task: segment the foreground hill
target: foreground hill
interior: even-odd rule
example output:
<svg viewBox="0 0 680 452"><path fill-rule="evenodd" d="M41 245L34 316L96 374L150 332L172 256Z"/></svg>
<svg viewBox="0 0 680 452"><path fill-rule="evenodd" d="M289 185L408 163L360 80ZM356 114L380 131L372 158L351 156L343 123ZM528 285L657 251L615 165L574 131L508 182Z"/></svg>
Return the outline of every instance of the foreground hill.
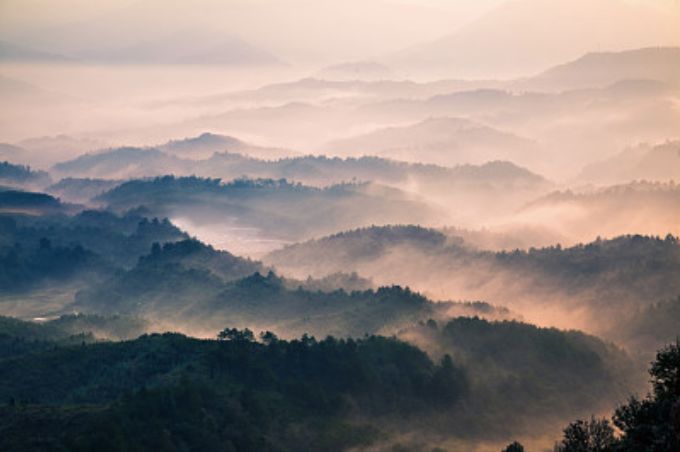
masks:
<svg viewBox="0 0 680 452"><path fill-rule="evenodd" d="M14 355L0 359L0 397L11 402L0 405L0 423L4 433L0 439L3 451L56 446L79 450L93 447L105 438L121 447L161 447L165 439L173 444L199 444L212 450L255 449L281 450L298 449L342 450L351 446L372 445L418 447L408 436L431 437L434 444L445 447L475 444L480 441L507 441L510 435L530 435L550 424L602 407L632 388L624 374L630 366L620 352L591 337L511 323L490 323L471 319L448 324L440 331L427 327L442 343L455 344L466 356L444 356L435 365L424 352L399 340L372 336L356 340L325 339L321 342L307 336L289 342L269 333L261 335L258 343L249 330L224 329L219 340L198 340L175 334L143 336L133 341L107 343L61 342L54 330L8 321L0 322L2 347L14 347ZM532 352L518 362L505 355L509 349L517 353L516 343L530 344ZM515 396L515 406L485 403L503 394ZM477 372L490 365L495 369L482 380L475 380ZM542 400L561 401L547 410L534 395L540 392ZM540 365L540 355L549 353L553 366ZM40 427L41 436L25 434ZM470 346L483 340L486 346ZM507 387L522 389L508 393Z"/></svg>

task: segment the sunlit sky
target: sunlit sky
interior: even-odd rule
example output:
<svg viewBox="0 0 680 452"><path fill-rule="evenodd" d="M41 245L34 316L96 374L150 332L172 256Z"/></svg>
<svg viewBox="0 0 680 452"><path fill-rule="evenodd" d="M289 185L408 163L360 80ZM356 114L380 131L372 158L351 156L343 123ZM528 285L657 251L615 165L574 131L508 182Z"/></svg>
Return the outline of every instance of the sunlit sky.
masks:
<svg viewBox="0 0 680 452"><path fill-rule="evenodd" d="M93 43L110 47L130 45L140 40L157 38L174 33L201 31L234 35L273 54L287 62L327 62L358 59L372 59L450 34L470 24L502 4L503 0L194 0L0 0L0 39L65 53L86 48ZM591 10L618 9L621 3L640 4L661 12L658 17L670 17L672 11L680 10L680 0L572 0L584 9L583 15ZM561 3L565 0L511 0L517 2L532 2L542 6ZM607 22L607 13L601 11L601 28L617 26ZM654 19L645 18L651 31L662 26ZM541 11L537 11L536 20L553 21L554 17L540 17Z"/></svg>

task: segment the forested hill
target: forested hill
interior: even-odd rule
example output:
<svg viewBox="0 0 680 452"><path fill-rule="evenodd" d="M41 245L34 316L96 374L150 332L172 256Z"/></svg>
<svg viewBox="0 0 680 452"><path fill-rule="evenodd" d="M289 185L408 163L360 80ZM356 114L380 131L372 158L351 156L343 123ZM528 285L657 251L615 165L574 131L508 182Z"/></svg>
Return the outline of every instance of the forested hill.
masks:
<svg viewBox="0 0 680 452"><path fill-rule="evenodd" d="M444 299L452 298L479 299L506 306L536 321L557 321L561 319L602 334L613 331L616 321L624 321L630 312L661 301L675 299L680 292L680 241L674 236L659 237L632 235L603 239L567 248L558 245L535 249L495 252L480 250L466 244L463 239L416 226L389 226L359 229L285 247L266 256L263 260L283 274L320 276L340 270L353 271L370 278L377 284L391 284L398 281L435 298Z"/></svg>
<svg viewBox="0 0 680 452"><path fill-rule="evenodd" d="M74 308L80 312L141 316L167 328L182 324L182 331L202 335L216 331L221 325L228 323L233 326L272 330L286 337L294 337L306 333L318 336L360 337L366 334L393 334L402 328L430 318L444 319L454 315L481 315L493 318L508 318L512 316L510 312L481 303L477 304L447 302L433 303L421 295L397 286L350 292L341 289L328 292L314 291L303 288L304 284L294 288L290 283L271 272L265 275L258 273L230 280L201 266L195 267L189 262L168 263L154 257L143 258L136 267L76 293ZM243 267L237 266L226 274L234 278Z"/></svg>
<svg viewBox="0 0 680 452"><path fill-rule="evenodd" d="M16 187L23 187L28 186L39 187L50 183L50 178L47 172L33 170L28 166L12 164L12 163L5 161L0 161L0 185L8 185Z"/></svg>
<svg viewBox="0 0 680 452"><path fill-rule="evenodd" d="M167 445L199 445L206 450L343 450L352 446L374 445L415 447L403 433L433 436L433 446L445 438L472 441L501 440L536 425L583 413L632 386L619 373L629 365L623 356L595 339L513 323L507 324L472 320L448 324L441 334L458 347L455 355L445 355L433 363L423 351L396 339L372 336L361 339L338 340L330 337L322 341L307 336L287 342L268 332L255 336L250 330L224 329L217 340L201 340L170 333L144 336L132 341L101 343L78 335L65 342L60 323L37 328L29 324L0 321L0 337L13 353L0 359L0 417L3 427L0 446L3 450L47 449L90 450L103 441L116 449L163 448ZM521 394L506 388L513 386L540 395L515 406L486 403L503 395ZM530 344L530 351L517 363L498 354L518 341ZM551 352L553 366L543 365L536 375L533 360L541 360L542 353ZM571 367L574 358L581 360L586 372ZM562 400L548 411L542 402ZM486 367L487 377L477 381L477 373ZM566 385L549 383L554 377L571 383ZM24 434L39 427L41 435ZM481 340L482 346L469 346Z"/></svg>
<svg viewBox="0 0 680 452"><path fill-rule="evenodd" d="M397 223L420 221L441 221L441 212L419 197L398 189L372 183L349 183L333 185L324 188L312 187L284 180L262 179L239 179L224 183L219 179L166 176L148 180L135 180L124 183L98 197L98 201L106 204L110 209L121 212L143 206L154 216L166 217L181 216L203 225L228 224L257 231L264 237L270 239L298 240L329 233L340 228L351 228L372 224Z"/></svg>
<svg viewBox="0 0 680 452"><path fill-rule="evenodd" d="M34 216L30 215L0 215L0 281L6 293L36 290L44 283L66 284L72 280L87 280L84 275L89 275L89 283L111 276L117 268L135 265L140 256L147 254L154 242L169 242L186 239L187 235L166 220L148 219L133 212L120 216L106 211L83 211L73 216L57 215ZM21 208L27 208L24 201Z"/></svg>
<svg viewBox="0 0 680 452"><path fill-rule="evenodd" d="M524 250L492 252L478 249L465 243L464 239L432 229L408 225L372 227L343 232L323 238L289 246L269 254L265 259L285 272L319 274L336 271L340 268L359 270L361 274L375 277L375 269L379 265L385 279L396 278L384 260L408 258L408 265L393 269L404 277L403 281L417 287L416 274L430 272L430 280L466 272L466 266L475 268L477 274L489 267L489 271L510 272L519 277L541 279L568 286L575 292L604 283L603 278L615 283L611 290L632 291L627 298L662 298L680 292L680 284L675 276L680 272L680 240L670 234L663 238L637 235L622 236L611 239L598 239L592 242L569 247L554 246ZM648 284L652 278L664 284ZM491 275L477 275L475 281Z"/></svg>

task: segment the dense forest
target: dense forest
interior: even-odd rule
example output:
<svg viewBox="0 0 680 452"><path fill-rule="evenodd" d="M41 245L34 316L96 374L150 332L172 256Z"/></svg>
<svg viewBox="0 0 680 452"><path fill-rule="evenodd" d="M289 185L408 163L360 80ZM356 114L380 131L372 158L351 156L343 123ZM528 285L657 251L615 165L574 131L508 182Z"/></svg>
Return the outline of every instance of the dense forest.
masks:
<svg viewBox="0 0 680 452"><path fill-rule="evenodd" d="M437 443L502 441L504 437L532 435L528 425L539 423L541 429L555 429L563 421L606 408L641 386L634 363L620 348L583 333L541 328L518 321L522 316L501 306L469 301L434 301L401 285L378 287L357 273L335 273L321 279L286 277L260 262L221 251L188 236L167 220L147 219L140 209L121 214L87 209L74 215L5 216L2 223L4 304L12 303L19 316L47 315L47 319L28 322L6 317L0 321L2 350L0 371L4 449L27 447L20 432L40 425L41 433L30 446L47 450L90 448L106 434L117 440L112 449L162 447L166 444L202 444L215 450L272 449L344 449L351 446L388 444L422 448L426 445L402 437L398 431L431 432ZM439 232L415 227L385 228L394 240L405 240L435 250L444 246L464 246ZM372 240L373 248L357 248L356 252L383 254L381 240ZM74 288L61 298L44 294L66 285ZM219 340L194 338L164 331L178 331L209 339L221 331ZM36 310L40 305L50 306L50 312ZM268 332L256 337L249 329Z"/></svg>
<svg viewBox="0 0 680 452"><path fill-rule="evenodd" d="M151 216L168 217L179 216L191 219L192 223L233 225L239 228L249 228L270 239L297 240L328 233L339 228L350 228L365 224L384 223L409 223L418 220L441 218L441 212L411 194L396 188L370 182L349 182L320 188L280 179L263 179L241 178L226 182L209 178L164 176L152 179L130 180L98 196L95 200L106 205L110 209L121 213L133 209L144 208Z"/></svg>
<svg viewBox="0 0 680 452"><path fill-rule="evenodd" d="M40 171L32 170L28 165L19 165L13 164L7 161L0 161L0 184L4 185L20 187L29 186L39 186L50 182L50 177L48 173L44 171Z"/></svg>
<svg viewBox="0 0 680 452"><path fill-rule="evenodd" d="M399 281L436 299L448 299L452 293L462 298L478 297L492 303L505 305L526 315L537 312L531 320L540 321L540 316L560 308L564 311L563 316L582 328L614 339L615 331L619 331L617 339L623 339L621 328L636 317L634 313L655 304L674 300L680 292L680 240L671 234L664 237L628 235L565 247L559 245L539 248L492 251L480 249L455 234L417 226L404 225L362 228L288 246L268 254L263 260L284 273L322 275L344 269L351 269L370 278L377 284L388 284ZM651 353L669 338L659 333L658 340L645 349Z"/></svg>
<svg viewBox="0 0 680 452"><path fill-rule="evenodd" d="M351 420L356 416L392 417L409 413L415 415L433 405L450 411L466 393L465 377L448 358L436 366L420 350L394 340L375 337L358 340L315 340L309 337L289 342L279 340L271 333L262 336L262 342L254 342L252 332L226 329L221 340L197 340L174 334L145 336L130 342L58 345L42 351L39 343L31 350L4 360L1 373L2 398L7 401L1 408L3 429L0 446L4 450L92 450L104 444L109 450L167 448L214 450L287 450L314 449L341 450L348 446L366 444L379 438L379 431L370 425ZM40 434L31 437L21 434L39 426Z"/></svg>
<svg viewBox="0 0 680 452"><path fill-rule="evenodd" d="M629 388L619 375L629 364L621 352L584 335L570 335L514 323L490 323L473 319L449 323L440 331L432 320L419 327L431 330L454 355L443 354L434 363L423 351L398 339L372 336L356 339L316 339L306 335L286 342L269 331L256 336L248 329L225 328L215 340L200 340L172 333L145 335L128 342L102 342L84 331L92 327L120 329L123 318L75 317L37 324L2 318L0 322L3 355L0 373L2 434L0 444L3 450L90 450L103 440L111 450L146 448L200 448L207 450L337 450L376 443L399 444L399 429L427 431L436 436L444 433L473 441L525 432L530 420L556 421L554 397L566 404L558 409L562 416L595 409L594 400L601 401ZM518 412L513 403L525 403L530 393L537 403ZM531 347L529 355L516 355L518 341ZM24 436L22 432L39 428L40 435ZM585 372L572 366L576 359ZM548 355L551 362L541 362Z"/></svg>

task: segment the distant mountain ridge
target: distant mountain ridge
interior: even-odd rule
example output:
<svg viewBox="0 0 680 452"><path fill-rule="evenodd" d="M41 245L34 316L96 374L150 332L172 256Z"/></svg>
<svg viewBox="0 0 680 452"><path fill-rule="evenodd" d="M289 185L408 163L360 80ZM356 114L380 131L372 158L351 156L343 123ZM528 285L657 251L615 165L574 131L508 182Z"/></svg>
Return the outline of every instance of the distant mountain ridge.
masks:
<svg viewBox="0 0 680 452"><path fill-rule="evenodd" d="M636 180L659 181L680 181L680 140L674 140L653 146L643 145L629 148L603 161L586 166L581 173L578 179L594 182L608 181L614 183L622 183Z"/></svg>
<svg viewBox="0 0 680 452"><path fill-rule="evenodd" d="M322 68L317 74L321 78L333 80L377 80L393 78L394 74L391 69L384 65L374 61L359 61L353 62L340 63Z"/></svg>
<svg viewBox="0 0 680 452"><path fill-rule="evenodd" d="M550 66L593 50L593 41L602 49L621 50L636 47L658 45L680 45L677 34L677 13L671 14L657 10L651 5L635 4L619 0L600 0L596 3L585 0L556 0L548 2L541 0L513 0L502 3L477 20L437 40L421 44L386 57L384 61L390 66L414 73L443 73L458 77L483 77L491 74L505 78L536 72Z"/></svg>
<svg viewBox="0 0 680 452"><path fill-rule="evenodd" d="M5 41L0 41L0 61L29 62L41 61L52 62L74 62L73 58L58 54L40 50Z"/></svg>
<svg viewBox="0 0 680 452"><path fill-rule="evenodd" d="M399 160L415 161L448 165L467 163L479 164L491 160L509 160L519 162L532 161L540 151L538 144L531 140L492 128L468 119L451 117L435 117L408 126L386 128L355 137L333 141L324 146L324 150L345 155L373 154Z"/></svg>
<svg viewBox="0 0 680 452"><path fill-rule="evenodd" d="M92 47L75 49L67 56L45 50L39 50L0 40L0 60L12 61L56 62L63 63L89 63L118 64L154 64L227 65L259 66L266 65L282 65L281 61L269 53L235 36L221 34L201 29L187 29L155 38L151 38L119 47L94 43ZM45 47L50 47L46 42Z"/></svg>
<svg viewBox="0 0 680 452"><path fill-rule="evenodd" d="M56 163L53 167L54 171L62 175L78 177L110 178L122 178L152 176L174 173L178 175L187 174L192 174L198 169L196 161L205 160L217 153L229 151L258 156L278 153L279 150L250 144L233 137L205 132L197 136L173 140L154 146L144 147L126 146L102 149L77 156L73 159Z"/></svg>
<svg viewBox="0 0 680 452"><path fill-rule="evenodd" d="M588 53L577 59L554 67L536 76L514 84L514 88L535 89L551 88L560 90L590 88L600 86L605 86L624 80L651 80L680 86L680 47L650 47L617 52L604 52Z"/></svg>

